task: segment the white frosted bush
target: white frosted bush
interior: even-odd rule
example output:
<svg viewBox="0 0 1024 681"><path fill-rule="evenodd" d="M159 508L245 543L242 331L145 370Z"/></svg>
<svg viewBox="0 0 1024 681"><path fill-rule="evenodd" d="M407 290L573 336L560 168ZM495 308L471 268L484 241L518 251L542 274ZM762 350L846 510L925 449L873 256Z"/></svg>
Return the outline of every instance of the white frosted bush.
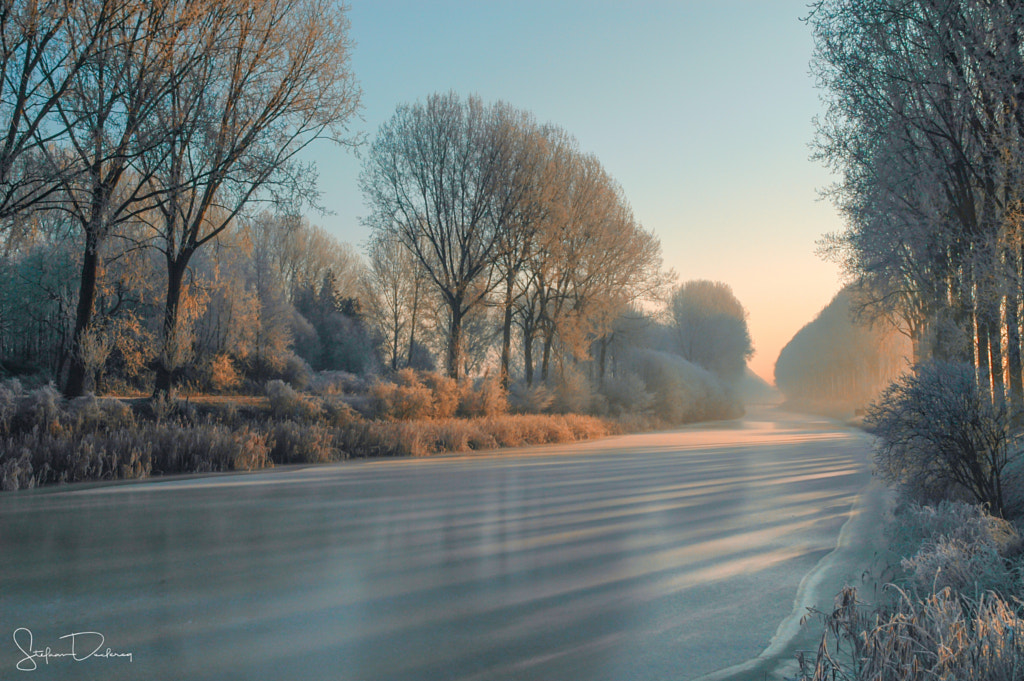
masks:
<svg viewBox="0 0 1024 681"><path fill-rule="evenodd" d="M514 413L523 414L539 414L549 409L554 399L553 395L547 387L539 383L529 387L524 383L516 383L509 386L508 401L511 409Z"/></svg>
<svg viewBox="0 0 1024 681"><path fill-rule="evenodd" d="M918 501L966 496L989 507L996 516L1005 517L1018 510L1008 506L1009 479L1003 475L1022 455L1020 431L1014 424L1016 414L1006 400L991 400L986 392L979 390L974 368L968 364L933 361L920 365L894 382L869 409L864 420L865 429L877 437L874 458L878 473L885 481L901 485L905 494Z"/></svg>
<svg viewBox="0 0 1024 681"><path fill-rule="evenodd" d="M470 417L487 416L497 416L508 412L509 405L506 392L502 386L499 377L483 377L473 382L466 382L462 387L458 410L459 415Z"/></svg>
<svg viewBox="0 0 1024 681"><path fill-rule="evenodd" d="M653 395L653 409L656 415L672 424L703 420L736 417L743 411L715 375L673 354L651 350L642 350L634 353L628 361L628 368L642 378L648 391Z"/></svg>
<svg viewBox="0 0 1024 681"><path fill-rule="evenodd" d="M624 370L613 376L606 377L600 391L607 400L611 414L620 415L629 413L642 414L649 412L654 404L654 395L647 390L647 386L642 377L634 371Z"/></svg>
<svg viewBox="0 0 1024 681"><path fill-rule="evenodd" d="M370 377L339 370L318 372L314 374L308 388L311 393L321 395L361 394L369 391L371 378Z"/></svg>
<svg viewBox="0 0 1024 681"><path fill-rule="evenodd" d="M303 420L309 420L318 418L322 411L320 407L303 396L282 380L273 380L266 384L265 393L269 403L272 414L278 418L291 418Z"/></svg>
<svg viewBox="0 0 1024 681"><path fill-rule="evenodd" d="M61 415L62 395L50 384L36 389L30 392L27 400L23 406L25 416L34 424L43 429L49 429L57 426Z"/></svg>
<svg viewBox="0 0 1024 681"><path fill-rule="evenodd" d="M946 587L969 593L991 589L1006 595L1017 590L1015 571L1002 554L1014 549L1020 540L1010 522L988 515L981 506L958 502L943 502L936 505L909 504L898 511L892 525L890 546L893 550L905 556L901 563L911 585L924 592L934 592Z"/></svg>
<svg viewBox="0 0 1024 681"><path fill-rule="evenodd" d="M110 398L97 398L93 393L89 393L84 396L72 399L68 404L67 411L76 429L92 430L103 428L129 427L134 424L134 417L129 407L119 400Z"/></svg>
<svg viewBox="0 0 1024 681"><path fill-rule="evenodd" d="M901 567L907 572L910 583L922 593L934 593L948 587L957 592L972 593L993 590L1007 596L1014 591L1013 575L993 544L982 542L971 542L958 538L941 535L924 543L916 554L901 561Z"/></svg>
<svg viewBox="0 0 1024 681"><path fill-rule="evenodd" d="M574 365L566 364L558 373L556 379L550 383L554 398L550 409L556 413L571 413L582 414L591 413L594 399L594 392L592 384L584 372Z"/></svg>
<svg viewBox="0 0 1024 681"><path fill-rule="evenodd" d="M19 398L23 395L23 390L19 379L10 379L0 382L0 435L9 432L12 421L17 411Z"/></svg>

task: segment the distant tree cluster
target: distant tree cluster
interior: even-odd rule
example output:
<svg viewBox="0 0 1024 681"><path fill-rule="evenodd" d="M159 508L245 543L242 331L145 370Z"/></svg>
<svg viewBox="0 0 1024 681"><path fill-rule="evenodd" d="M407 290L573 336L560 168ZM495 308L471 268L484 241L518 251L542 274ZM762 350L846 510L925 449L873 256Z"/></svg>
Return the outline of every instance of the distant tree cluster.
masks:
<svg viewBox="0 0 1024 681"><path fill-rule="evenodd" d="M884 388L906 369L910 349L908 339L886 320L879 320L871 324L858 321L855 316L859 292L848 287L838 293L813 321L804 326L781 351L775 366L775 383L787 400L793 403L847 411L865 406L880 394Z"/></svg>
<svg viewBox="0 0 1024 681"><path fill-rule="evenodd" d="M915 363L933 359L974 365L981 393L1001 399L1008 393L1019 407L1024 393L1021 352L1021 313L1024 266L1021 232L1024 198L1024 111L1020 85L1024 80L1024 4L967 0L821 0L813 4L809 20L817 43L813 69L827 97L828 111L818 125L817 153L840 177L831 194L847 218L847 230L826 240L826 251L842 263L869 295L862 307L876 318L888 318L913 339Z"/></svg>
<svg viewBox="0 0 1024 681"><path fill-rule="evenodd" d="M655 299L665 284L658 240L635 220L622 191L594 156L581 152L572 136L557 127L538 125L530 114L503 103L486 104L476 97L436 93L423 102L400 106L380 131L367 156L361 182L371 214L367 221L372 229L370 261L390 366L414 365L419 325L431 322L443 338L444 370L453 379L464 375L478 363L477 330L496 327L500 338L499 371L507 385L512 366L514 337L522 351L516 359L528 384L549 378L554 365L594 360L598 376L603 375L616 319L642 301Z"/></svg>
<svg viewBox="0 0 1024 681"><path fill-rule="evenodd" d="M345 126L358 107L359 91L349 70L347 20L342 8L328 0L157 0L17 0L4 4L0 16L0 246L4 282L0 307L0 363L43 362L69 396L79 395L115 361L127 376L145 366L154 372L157 392L171 392L176 378L193 366L207 297L222 294L244 268L240 264L222 279L219 267L228 256L212 251L247 231L237 223L257 200L295 207L315 197L315 175L296 161L296 154L315 138L348 141ZM243 333L234 322L211 333L223 344L227 335ZM265 292L256 311L263 316L270 309ZM268 344L265 336L254 341L258 357Z"/></svg>
<svg viewBox="0 0 1024 681"><path fill-rule="evenodd" d="M481 400L528 412L655 413L675 422L736 412L731 386L752 352L743 309L726 285L695 281L672 291L673 273L662 271L660 241L636 220L620 185L569 133L512 106L448 93L397 108L366 154L360 182L369 210L370 237L362 255L298 216L303 206L316 204L316 174L295 155L316 138L353 143L346 129L360 94L348 69L347 23L343 10L327 0L248 1L182 0L15 3L0 25L13 47L0 86L9 144L0 151L0 372L58 381L66 395L127 390L170 396L179 384L194 390L262 392L275 379L302 390L316 371L382 376L378 382L336 377L326 381L359 386L365 400L387 403L373 395L458 395L467 414ZM454 384L429 373L440 368Z"/></svg>
<svg viewBox="0 0 1024 681"><path fill-rule="evenodd" d="M244 388L247 380L258 391L267 379L285 378L302 387L314 370L373 371L376 367L375 340L361 302L364 267L360 254L304 220L263 213L249 219L237 220L220 234L216 247L196 254L184 279L177 325L178 341L174 378L194 390L231 391ZM63 375L71 355L75 317L76 282L81 256L65 224L39 222L33 235L0 259L0 364L6 372L20 375L35 374L45 378ZM124 239L112 239L100 252L104 266L97 289L95 315L81 345L89 386L95 392L148 389L167 346L161 342L165 313L164 261L155 250L136 247Z"/></svg>
<svg viewBox="0 0 1024 681"><path fill-rule="evenodd" d="M734 384L743 376L749 358L753 355L753 347L747 324L747 312L728 285L723 283L704 280L695 280L683 284L674 291L669 302L672 327L677 340L677 351L684 359L710 370L730 384Z"/></svg>

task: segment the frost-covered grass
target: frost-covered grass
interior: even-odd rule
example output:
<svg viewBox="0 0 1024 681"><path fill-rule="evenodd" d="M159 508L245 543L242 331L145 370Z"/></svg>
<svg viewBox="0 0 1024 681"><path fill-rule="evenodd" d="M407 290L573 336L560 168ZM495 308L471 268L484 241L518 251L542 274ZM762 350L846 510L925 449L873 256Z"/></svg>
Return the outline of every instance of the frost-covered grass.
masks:
<svg viewBox="0 0 1024 681"><path fill-rule="evenodd" d="M895 513L889 524L890 548L899 557L895 578L882 592L882 601L872 606L861 601L855 588L847 587L837 596L832 611L817 613L813 620L822 623L822 640L814 655L802 655L800 681L891 681L947 679L987 681L1010 681L1024 678L1024 567L1019 532L1011 522L989 515L982 506L949 501L933 505L903 504Z"/></svg>
<svg viewBox="0 0 1024 681"><path fill-rule="evenodd" d="M992 591L971 597L947 588L925 596L890 586L891 601L884 606L873 608L859 601L856 589L847 586L837 597L832 611L818 614L825 628L817 654L800 656L800 681L1019 681L1024 675L1024 610L1019 601L1005 599Z"/></svg>
<svg viewBox="0 0 1024 681"><path fill-rule="evenodd" d="M506 447L563 443L603 437L620 431L614 423L594 417L578 415L502 415L459 419L440 419L421 421L366 421L352 426L346 433L349 450L365 456L422 456Z"/></svg>
<svg viewBox="0 0 1024 681"><path fill-rule="evenodd" d="M458 381L436 373L401 370L389 378L371 379L341 372L315 375L305 391L281 380L270 380L255 395L190 395L182 399L119 399L88 396L67 402L51 385L28 391L15 380L0 382L0 488L10 490L62 482L144 477L149 475L258 469L276 464L319 463L374 456L423 456L500 448L572 442L616 433L661 429L696 419L736 415L736 406L712 374L663 353L640 353L632 364L596 383L575 366L560 366L547 384L503 386L497 376Z"/></svg>
<svg viewBox="0 0 1024 681"><path fill-rule="evenodd" d="M50 386L26 392L16 381L0 382L0 490L15 490L56 483L133 478L181 473L251 470L280 464L332 462L354 457L391 456L418 456L540 444L560 443L605 436L619 430L617 424L591 416L565 415L508 414L505 393L494 379L459 385L447 378L407 376L381 392L378 419L359 415L336 390L319 395L300 393L281 381L268 382L263 399L211 400L122 400L89 396L68 401ZM401 388L410 388L419 397L402 396ZM407 402L424 405L415 409L408 408Z"/></svg>

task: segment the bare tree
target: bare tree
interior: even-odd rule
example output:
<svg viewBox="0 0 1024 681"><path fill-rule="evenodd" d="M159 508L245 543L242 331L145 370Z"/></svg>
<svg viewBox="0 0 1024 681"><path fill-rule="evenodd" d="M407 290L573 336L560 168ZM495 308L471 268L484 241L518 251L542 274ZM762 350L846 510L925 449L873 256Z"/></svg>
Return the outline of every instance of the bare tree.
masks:
<svg viewBox="0 0 1024 681"><path fill-rule="evenodd" d="M253 199L263 198L290 205L316 199L315 172L295 162L296 154L315 140L326 138L343 145L356 142L345 129L358 107L360 93L350 69L348 23L343 8L331 0L248 0L227 4L210 0L200 3L205 21L193 25L173 54L176 61L190 64L186 78L156 113L154 123L171 133L144 160L154 189L161 197L149 219L158 246L167 264L167 289L164 308L163 339L168 349L177 346L178 308L189 264L196 251L215 240ZM163 352L158 362L155 393L171 392L176 365L170 352Z"/></svg>
<svg viewBox="0 0 1024 681"><path fill-rule="evenodd" d="M58 207L69 214L81 230L83 253L70 365L64 391L69 397L83 394L87 370L81 354L81 343L92 320L101 265L102 245L116 228L152 206L155 196L150 175L137 164L142 154L158 146L164 131L150 124L157 108L179 85L183 72L173 57L174 38L195 16L167 2L143 2L139 0L85 0L71 4L66 21L69 44L87 53L72 60L83 64L71 75L61 95L55 98L54 112L63 131L56 144L44 146L50 166L60 179L61 193ZM102 31L96 28L102 17Z"/></svg>
<svg viewBox="0 0 1024 681"><path fill-rule="evenodd" d="M397 240L384 233L378 235L368 246L369 265L365 282L372 315L381 338L386 348L385 355L393 372L400 368L402 354L407 352L405 365L411 361L412 346L415 341L418 308L422 294L423 281L421 271L410 252Z"/></svg>
<svg viewBox="0 0 1024 681"><path fill-rule="evenodd" d="M520 278L533 251L537 246L537 236L554 205L553 199L559 188L556 176L558 165L555 161L559 143L571 139L560 130L549 126L539 127L530 113L499 104L496 108L496 125L502 131L497 140L501 146L501 178L494 196L494 211L500 237L495 262L497 275L505 286L501 306L503 314L501 328L500 374L503 385L507 388L510 376L511 342L515 301L523 292Z"/></svg>
<svg viewBox="0 0 1024 681"><path fill-rule="evenodd" d="M479 98L470 97L464 101L453 93L432 95L423 103L399 106L392 118L382 126L366 160L361 177L363 193L374 214L367 220L373 229L391 231L398 240L415 255L447 307L448 317L446 370L451 377L458 378L461 365L463 321L468 311L481 304L495 286L493 265L501 237L501 216L496 214L495 197L502 180L503 135L508 133L499 126L498 107L486 107Z"/></svg>
<svg viewBox="0 0 1024 681"><path fill-rule="evenodd" d="M541 376L547 380L556 340L575 358L589 358L591 345L611 333L614 322L631 304L657 296L666 281L661 271L660 242L637 223L620 186L609 176L596 157L579 153L571 146L566 146L559 162L564 167L555 175L563 185L537 239L538 243L527 265L529 288L524 309L534 320L521 325L535 329L542 341ZM599 358L599 371L603 372L602 354Z"/></svg>

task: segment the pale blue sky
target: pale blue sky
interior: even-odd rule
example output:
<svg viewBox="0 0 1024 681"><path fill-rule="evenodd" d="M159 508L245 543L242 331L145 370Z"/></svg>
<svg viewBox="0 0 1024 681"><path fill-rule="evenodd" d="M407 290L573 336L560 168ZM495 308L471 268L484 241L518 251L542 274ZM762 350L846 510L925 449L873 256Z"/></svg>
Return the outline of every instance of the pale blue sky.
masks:
<svg viewBox="0 0 1024 681"><path fill-rule="evenodd" d="M751 366L768 379L781 346L829 300L839 286L837 269L814 256L815 240L842 224L829 204L817 200L817 190L829 182L826 172L808 159L813 117L821 108L808 69L813 40L801 20L808 10L802 0L744 0L596 2L352 0L350 12L354 70L364 91L363 119L353 126L371 138L399 103L415 101L440 90L479 95L486 101L502 99L574 134L584 150L595 153L623 187L638 219L660 237L666 262L682 279L707 278L728 282L748 309L756 353ZM359 161L353 154L322 145L309 155L318 162L324 203L333 215L309 215L344 241L361 244L367 236L357 219L366 212L357 184Z"/></svg>

